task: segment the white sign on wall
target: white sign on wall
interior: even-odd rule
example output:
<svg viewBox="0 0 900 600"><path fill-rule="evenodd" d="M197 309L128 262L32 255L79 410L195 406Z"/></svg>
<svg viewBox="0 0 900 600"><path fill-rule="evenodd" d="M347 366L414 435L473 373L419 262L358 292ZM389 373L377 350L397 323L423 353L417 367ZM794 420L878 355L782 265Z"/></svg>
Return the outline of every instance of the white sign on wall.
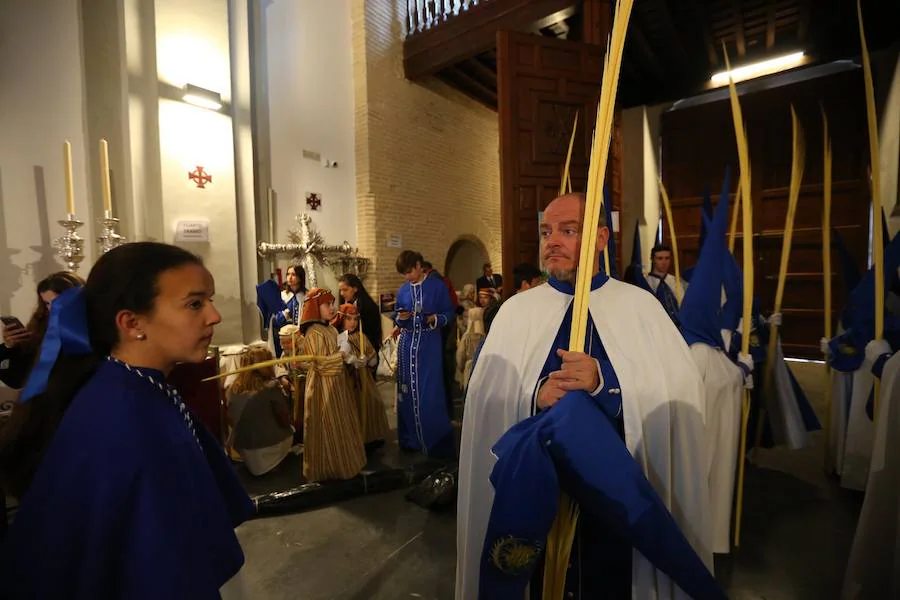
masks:
<svg viewBox="0 0 900 600"><path fill-rule="evenodd" d="M209 236L209 220L182 220L177 222L175 237L175 243L207 243L210 241Z"/></svg>
<svg viewBox="0 0 900 600"><path fill-rule="evenodd" d="M402 248L402 236L399 234L388 234L387 239L387 247L392 248Z"/></svg>

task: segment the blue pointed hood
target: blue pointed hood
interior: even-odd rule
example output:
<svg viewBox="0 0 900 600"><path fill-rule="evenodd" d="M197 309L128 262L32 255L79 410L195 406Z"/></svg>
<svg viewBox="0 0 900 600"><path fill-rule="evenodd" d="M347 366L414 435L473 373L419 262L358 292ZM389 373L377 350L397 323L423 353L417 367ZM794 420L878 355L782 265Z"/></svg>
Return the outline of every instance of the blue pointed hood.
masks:
<svg viewBox="0 0 900 600"><path fill-rule="evenodd" d="M727 252L726 234L729 214L729 174L726 170L725 180L720 198L708 230L707 236L694 271L691 283L686 292L679 313L679 320L684 338L689 345L700 342L718 348L723 348L724 344L721 336L722 288L726 278L726 267L725 256Z"/></svg>
<svg viewBox="0 0 900 600"><path fill-rule="evenodd" d="M842 315L842 322L847 330L844 337L846 343L861 351L870 340L874 339L875 319L874 267L867 271L860 282L852 292L847 306ZM897 278L897 270L900 265L900 233L890 241L884 252L884 290L886 295ZM890 313L885 304L884 319L885 338L900 332L900 319Z"/></svg>
<svg viewBox="0 0 900 600"><path fill-rule="evenodd" d="M708 233L709 226L714 214L709 186L705 186L704 189L703 201L700 214L701 218L700 235L698 248L702 248Z"/></svg>
<svg viewBox="0 0 900 600"><path fill-rule="evenodd" d="M643 289L652 294L653 292L646 280L643 274L640 232L640 222L636 220L634 233L632 254L627 276L625 277L625 281Z"/></svg>
<svg viewBox="0 0 900 600"><path fill-rule="evenodd" d="M743 273L735 258L726 248L724 262L724 275L723 284L725 289L726 301L722 308L720 316L720 328L732 332L736 331L742 317L743 309Z"/></svg>

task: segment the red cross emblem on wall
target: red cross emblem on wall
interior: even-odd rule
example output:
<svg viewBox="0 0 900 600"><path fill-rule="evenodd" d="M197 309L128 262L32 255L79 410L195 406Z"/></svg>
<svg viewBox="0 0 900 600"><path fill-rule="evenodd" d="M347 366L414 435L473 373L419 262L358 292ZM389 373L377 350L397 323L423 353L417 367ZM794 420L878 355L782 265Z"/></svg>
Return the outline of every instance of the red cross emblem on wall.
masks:
<svg viewBox="0 0 900 600"><path fill-rule="evenodd" d="M205 189L206 184L212 182L212 176L205 171L203 166L197 166L193 171L189 172L189 179L195 182L198 188Z"/></svg>

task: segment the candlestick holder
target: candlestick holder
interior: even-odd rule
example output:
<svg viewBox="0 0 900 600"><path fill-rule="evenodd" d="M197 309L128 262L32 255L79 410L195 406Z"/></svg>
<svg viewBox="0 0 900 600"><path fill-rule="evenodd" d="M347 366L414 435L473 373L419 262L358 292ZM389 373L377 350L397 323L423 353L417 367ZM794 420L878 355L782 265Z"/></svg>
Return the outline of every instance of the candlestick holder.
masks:
<svg viewBox="0 0 900 600"><path fill-rule="evenodd" d="M100 246L100 251L101 255L106 253L115 248L125 243L125 238L116 231L119 219L112 217L110 210L105 212L104 217L98 220L101 227L102 233L97 239Z"/></svg>
<svg viewBox="0 0 900 600"><path fill-rule="evenodd" d="M83 226L84 222L78 220L74 214L68 213L66 219L57 221L66 231L64 235L56 239L53 244L57 254L65 262L67 270L73 273L77 272L80 265L84 258L83 247L84 243L84 239L78 235L77 229Z"/></svg>

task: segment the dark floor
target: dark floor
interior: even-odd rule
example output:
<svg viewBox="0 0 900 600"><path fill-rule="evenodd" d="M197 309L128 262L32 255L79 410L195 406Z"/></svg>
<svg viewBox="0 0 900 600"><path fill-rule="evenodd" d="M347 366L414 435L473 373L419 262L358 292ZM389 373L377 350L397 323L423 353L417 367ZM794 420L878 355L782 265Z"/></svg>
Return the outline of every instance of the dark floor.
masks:
<svg viewBox="0 0 900 600"><path fill-rule="evenodd" d="M254 520L241 526L238 532L247 557L244 582L250 598L277 600L375 599L394 600L409 598L444 600L453 598L455 559L455 515L429 512L405 500L406 489L361 497L329 507L302 513ZM842 489L824 475L820 434L814 434L811 448L793 452L781 449L762 451L755 466L747 467L742 545L730 555L716 559L716 574L733 600L829 600L838 598L862 496ZM812 402L816 405L815 373L808 373L809 387L796 366L792 365Z"/></svg>

